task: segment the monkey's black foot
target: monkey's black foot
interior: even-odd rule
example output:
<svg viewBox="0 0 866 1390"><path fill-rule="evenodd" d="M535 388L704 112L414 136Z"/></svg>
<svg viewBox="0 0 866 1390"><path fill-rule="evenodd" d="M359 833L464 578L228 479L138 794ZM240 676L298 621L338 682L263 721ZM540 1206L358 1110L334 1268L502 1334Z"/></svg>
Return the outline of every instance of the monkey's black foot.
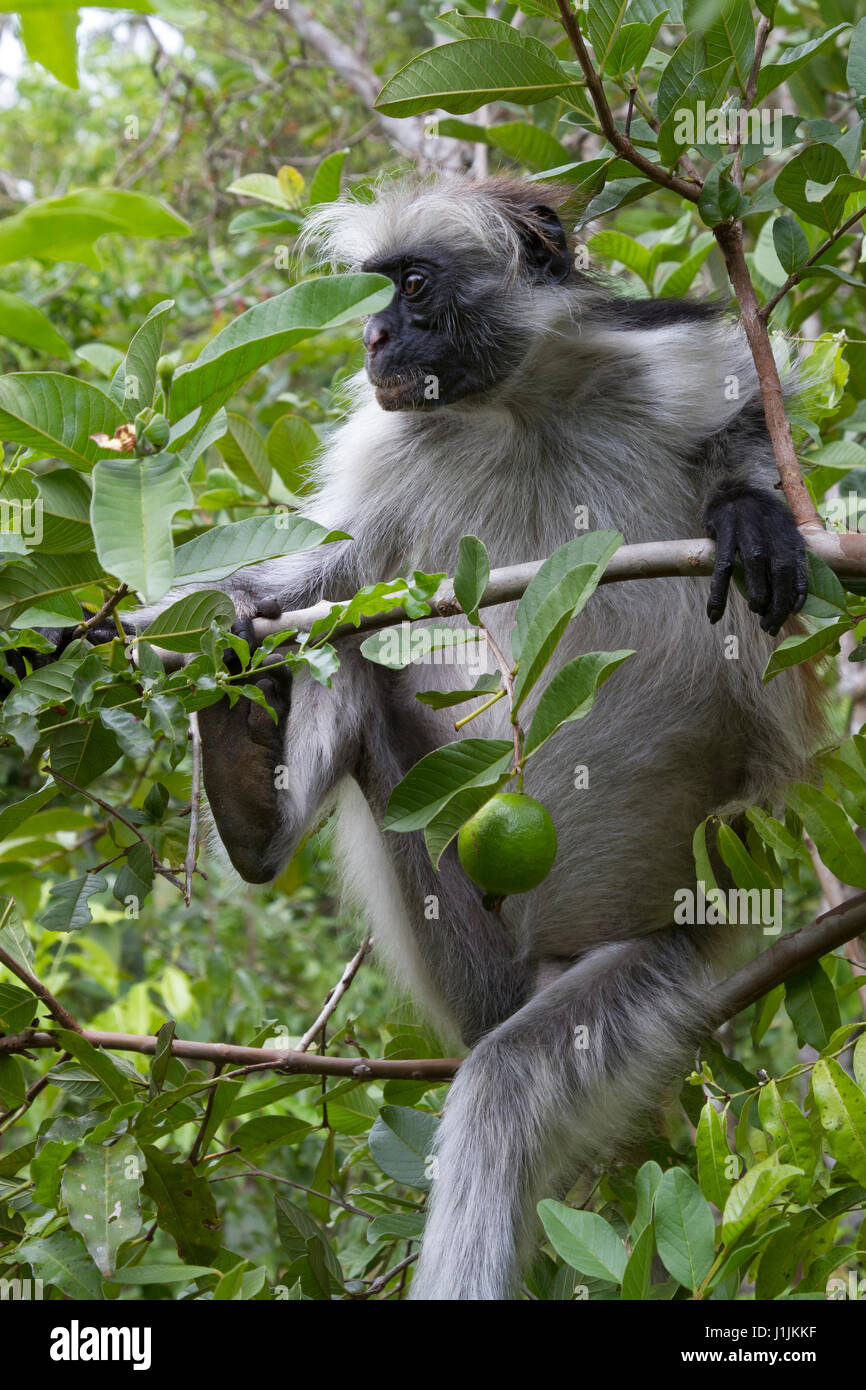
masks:
<svg viewBox="0 0 866 1390"><path fill-rule="evenodd" d="M21 647L10 649L5 653L5 659L20 681L27 673L25 658L32 670L42 669L58 660L72 641L76 632L76 626L63 628L33 628L53 646L51 651L40 651L34 648ZM112 618L108 618L81 634L91 645L101 645L112 640L119 635ZM0 700L5 699L12 689L11 681L0 679ZM124 623L123 630L127 635L133 634L134 629ZM86 617L92 616L84 609Z"/></svg>
<svg viewBox="0 0 866 1390"><path fill-rule="evenodd" d="M275 599L263 598L255 601L255 611L238 616L230 629L234 634L247 642L251 652L256 649L257 643L253 626L255 618L277 618L282 610L280 603Z"/></svg>
<svg viewBox="0 0 866 1390"><path fill-rule="evenodd" d="M735 557L739 555L742 561L749 609L761 615L760 627L775 636L786 619L802 609L808 593L808 573L805 545L791 514L780 500L756 489L723 490L708 506L706 516L709 535L716 541L716 553L707 611L711 623L717 623L725 611Z"/></svg>

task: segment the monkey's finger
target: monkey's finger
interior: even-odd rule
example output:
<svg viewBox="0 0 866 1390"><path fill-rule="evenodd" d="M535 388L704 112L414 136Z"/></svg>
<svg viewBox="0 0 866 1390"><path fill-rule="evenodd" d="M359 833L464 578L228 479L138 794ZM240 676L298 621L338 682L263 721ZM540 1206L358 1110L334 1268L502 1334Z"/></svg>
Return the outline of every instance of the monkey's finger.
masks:
<svg viewBox="0 0 866 1390"><path fill-rule="evenodd" d="M741 547L745 577L745 583L749 609L760 614L765 614L771 605L772 595L770 572L765 554L758 544L751 545L747 543Z"/></svg>
<svg viewBox="0 0 866 1390"><path fill-rule="evenodd" d="M711 582L707 606L707 612L710 622L714 624L723 616L727 603L728 595L733 569L735 549L733 519L724 518L719 525L717 531L715 564Z"/></svg>
<svg viewBox="0 0 866 1390"><path fill-rule="evenodd" d="M263 598L257 601L257 607L256 616L268 619L275 619L279 617L282 610L281 604L274 598Z"/></svg>
<svg viewBox="0 0 866 1390"><path fill-rule="evenodd" d="M808 596L808 585L809 579L807 557L805 547L801 547L797 555L795 564L794 601L791 611L793 615L801 610Z"/></svg>
<svg viewBox="0 0 866 1390"><path fill-rule="evenodd" d="M772 605L761 621L761 628L774 637L792 610L795 596L796 571L794 565L789 558L774 561L772 568L773 580L773 598Z"/></svg>

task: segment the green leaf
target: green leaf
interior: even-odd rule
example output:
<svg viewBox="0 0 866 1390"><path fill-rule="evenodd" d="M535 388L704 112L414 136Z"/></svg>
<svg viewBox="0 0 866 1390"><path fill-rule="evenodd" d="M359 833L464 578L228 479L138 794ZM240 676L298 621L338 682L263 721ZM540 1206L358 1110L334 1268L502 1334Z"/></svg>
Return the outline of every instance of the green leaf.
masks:
<svg viewBox="0 0 866 1390"><path fill-rule="evenodd" d="M726 0L718 16L704 34L708 62L710 66L725 61L734 63L733 78L741 90L745 90L754 55L755 27L749 0Z"/></svg>
<svg viewBox="0 0 866 1390"><path fill-rule="evenodd" d="M627 7L628 0L592 0L587 11L587 25L595 59L595 68L600 71L605 71Z"/></svg>
<svg viewBox="0 0 866 1390"><path fill-rule="evenodd" d="M820 1148L809 1121L792 1101L781 1099L776 1082L771 1079L760 1091L758 1101L759 1116L764 1130L771 1136L780 1160L792 1163L803 1170L804 1178L793 1181L792 1188L797 1200L804 1203L808 1200L813 1178L820 1159Z"/></svg>
<svg viewBox="0 0 866 1390"><path fill-rule="evenodd" d="M110 1283L125 1286L149 1286L157 1284L185 1284L206 1276L219 1273L213 1266L171 1263L167 1261L160 1261L136 1265L114 1271L110 1279Z"/></svg>
<svg viewBox="0 0 866 1390"><path fill-rule="evenodd" d="M804 232L793 218L786 216L779 216L772 224L773 243L780 263L786 274L791 274L805 261L809 253L809 244Z"/></svg>
<svg viewBox="0 0 866 1390"><path fill-rule="evenodd" d="M220 1225L212 1189L206 1178L197 1174L193 1165L187 1160L175 1161L173 1156L150 1145L143 1145L147 1166L144 1182L145 1191L156 1204L158 1225L176 1242L179 1257L208 1266L218 1254L221 1246L219 1231Z"/></svg>
<svg viewBox="0 0 866 1390"><path fill-rule="evenodd" d="M30 992L15 986L0 982L0 1032L7 1034L17 1033L29 1026L31 1021L36 1015L39 1004L37 1000Z"/></svg>
<svg viewBox="0 0 866 1390"><path fill-rule="evenodd" d="M772 652L762 676L762 680L765 685L783 671L816 657L833 647L850 628L850 623L844 620L825 621L815 632L797 634L784 638Z"/></svg>
<svg viewBox="0 0 866 1390"><path fill-rule="evenodd" d="M226 189L227 193L254 198L285 211L291 208L293 204L288 201L278 178L274 175L261 172L253 172L233 181Z"/></svg>
<svg viewBox="0 0 866 1390"><path fill-rule="evenodd" d="M802 820L817 849L821 859L843 883L866 889L866 854L844 810L823 792L805 783L798 783L787 789L785 796L786 802Z"/></svg>
<svg viewBox="0 0 866 1390"><path fill-rule="evenodd" d="M821 1125L832 1153L858 1183L866 1184L866 1096L834 1058L822 1058L814 1065L811 1086L818 1109Z"/></svg>
<svg viewBox="0 0 866 1390"><path fill-rule="evenodd" d="M67 556L39 555L29 556L26 562L15 562L5 566L0 573L0 624L4 627L26 627L32 624L67 626L81 621L83 617L81 606L72 593L102 577L102 569L93 554Z"/></svg>
<svg viewBox="0 0 866 1390"><path fill-rule="evenodd" d="M254 1153L259 1154L271 1149L297 1143L310 1132L311 1126L306 1122L292 1115L260 1116L245 1122L232 1133L232 1141L246 1154Z"/></svg>
<svg viewBox="0 0 866 1390"><path fill-rule="evenodd" d="M529 584L518 606L512 638L512 653L519 663L514 685L514 705L515 711L540 677L568 624L583 608L594 591L610 559L623 540L619 532L612 531L589 532L557 549L541 566Z"/></svg>
<svg viewBox="0 0 866 1390"><path fill-rule="evenodd" d="M177 511L192 506L193 496L183 472L182 461L175 454L159 454L148 458L124 460L102 460L94 468L94 492L91 507L91 519L99 558L106 569L143 595L146 601L152 602L162 597L172 585L174 573L171 521Z"/></svg>
<svg viewBox="0 0 866 1390"><path fill-rule="evenodd" d="M100 874L89 873L73 880L56 882L49 893L49 906L37 919L45 930L60 932L70 931L91 923L92 919L88 904L90 897L107 889L107 881Z"/></svg>
<svg viewBox="0 0 866 1390"><path fill-rule="evenodd" d="M121 755L121 749L114 735L97 722L92 721L82 725L76 724L59 729L49 735L48 744L52 771L81 787L85 787L113 765Z"/></svg>
<svg viewBox="0 0 866 1390"><path fill-rule="evenodd" d="M436 654L453 651L457 661L465 654L466 664L475 666L486 658L486 646L482 635L471 630L445 626L401 624L399 628L392 626L372 635L361 644L361 651L368 660L394 670L403 669L411 664L435 661Z"/></svg>
<svg viewBox="0 0 866 1390"><path fill-rule="evenodd" d="M23 799L5 807L0 814L0 843L12 835L26 821L60 793L61 788L50 778L39 789Z"/></svg>
<svg viewBox="0 0 866 1390"><path fill-rule="evenodd" d="M349 153L349 149L342 149L334 152L324 158L315 171L309 190L309 206L314 206L335 201L340 196L343 165Z"/></svg>
<svg viewBox="0 0 866 1390"><path fill-rule="evenodd" d="M433 820L456 794L470 788L487 786L497 781L510 765L514 752L513 744L507 740L468 738L444 745L422 758L392 791L381 828L404 833L423 828Z"/></svg>
<svg viewBox="0 0 866 1390"><path fill-rule="evenodd" d="M682 1168L671 1168L664 1173L655 1197L654 1224L658 1254L669 1273L682 1285L696 1292L713 1264L715 1227L709 1204L692 1178Z"/></svg>
<svg viewBox="0 0 866 1390"><path fill-rule="evenodd" d="M388 81L377 98L375 108L389 117L406 117L441 108L454 114L465 114L493 101L503 101L525 106L544 101L570 85L572 80L545 46L537 43L532 46L483 38L473 38L433 48L415 57Z"/></svg>
<svg viewBox="0 0 866 1390"><path fill-rule="evenodd" d="M61 1187L70 1225L82 1236L91 1256L104 1277L111 1278L114 1272L118 1250L124 1242L135 1237L141 1228L142 1220L139 1196L145 1159L131 1135L125 1134L109 1145L95 1145L86 1141L71 1154L65 1166Z"/></svg>
<svg viewBox="0 0 866 1390"><path fill-rule="evenodd" d="M368 1140L371 1157L387 1176L407 1186L426 1191L431 1185L430 1163L434 1150L438 1120L430 1113L400 1106L385 1105L369 1134Z"/></svg>
<svg viewBox="0 0 866 1390"><path fill-rule="evenodd" d="M0 943L9 955L32 973L34 964L34 955L32 942L17 910L14 898L0 898Z"/></svg>
<svg viewBox="0 0 866 1390"><path fill-rule="evenodd" d="M622 1280L621 1297L623 1301L642 1301L647 1299L651 1283L652 1261L655 1250L655 1239L652 1225L647 1225L634 1243Z"/></svg>
<svg viewBox="0 0 866 1390"><path fill-rule="evenodd" d="M835 39L848 25L838 24L817 37L801 44L782 50L774 62L763 64L759 73L756 100L760 104L767 95L806 64L817 54L834 45Z"/></svg>
<svg viewBox="0 0 866 1390"><path fill-rule="evenodd" d="M115 735L124 754L135 759L147 757L153 750L153 739L146 725L128 710L110 708L99 710L99 719L104 726Z"/></svg>
<svg viewBox="0 0 866 1390"><path fill-rule="evenodd" d="M502 679L498 671L480 676L472 689L447 690L447 691L434 690L416 693L415 698L424 704L434 709L448 708L471 700L489 697L501 687Z"/></svg>
<svg viewBox="0 0 866 1390"><path fill-rule="evenodd" d="M112 396L124 411L128 420L133 420L140 410L153 405L157 386L156 364L161 355L165 323L175 303L169 299L160 302L151 309L143 323L133 337L123 363L118 367L111 389Z"/></svg>
<svg viewBox="0 0 866 1390"><path fill-rule="evenodd" d="M805 970L789 978L785 983L785 1008L796 1030L800 1044L808 1044L820 1050L826 1046L836 1028L840 1027L840 1011L834 988L820 962L815 962Z"/></svg>
<svg viewBox="0 0 866 1390"><path fill-rule="evenodd" d="M108 1053L96 1047L80 1034L71 1030L62 1028L57 1030L59 1040L62 1044L63 1050L70 1053L84 1071L98 1080L106 1092L118 1102L122 1104L133 1099L134 1095L133 1083L123 1068L126 1064L121 1065ZM55 1073L54 1067L52 1071L52 1079Z"/></svg>
<svg viewBox="0 0 866 1390"><path fill-rule="evenodd" d="M459 543L458 562L454 578L455 595L469 621L475 625L478 621L478 608L489 582L490 572L489 558L485 545L477 538L471 535L462 537Z"/></svg>
<svg viewBox="0 0 866 1390"><path fill-rule="evenodd" d="M273 514L247 518L243 520L214 527L177 548L174 553L174 585L209 582L224 578L239 569L265 560L312 549L326 542L345 538L345 533L331 531L318 523L298 514L280 511Z"/></svg>
<svg viewBox="0 0 866 1390"><path fill-rule="evenodd" d="M235 619L234 605L226 593L215 590L202 590L177 601L158 615L150 625L140 634L139 640L173 651L186 652L198 652L203 637L214 621L222 628L229 628Z"/></svg>
<svg viewBox="0 0 866 1390"><path fill-rule="evenodd" d="M733 1181L726 1171L732 1157L725 1130L724 1118L718 1111L712 1101L708 1099L703 1106L697 1128L695 1142L700 1186L703 1193L720 1211L724 1209Z"/></svg>
<svg viewBox="0 0 866 1390"><path fill-rule="evenodd" d="M79 16L75 10L57 12L56 6L27 8L19 17L19 36L29 57L40 64L66 86L75 89L79 87L77 65L77 31Z"/></svg>
<svg viewBox="0 0 866 1390"><path fill-rule="evenodd" d="M851 36L847 66L847 83L859 97L866 95L866 19L860 18L855 26Z"/></svg>
<svg viewBox="0 0 866 1390"><path fill-rule="evenodd" d="M103 1300L102 1280L82 1241L70 1232L61 1230L45 1238L33 1238L21 1244L15 1252L17 1258L31 1267L35 1275L70 1299L83 1302Z"/></svg>
<svg viewBox="0 0 866 1390"><path fill-rule="evenodd" d="M288 413L279 417L268 434L265 443L268 460L286 488L294 494L300 494L308 486L309 478L305 467L320 447L320 439L314 428L300 416Z"/></svg>
<svg viewBox="0 0 866 1390"><path fill-rule="evenodd" d="M114 402L98 388L82 380L56 373L25 372L0 377L0 438L12 443L23 444L45 456L62 459L87 471L106 450L92 440L92 436L101 433L111 436L124 421L124 416Z"/></svg>
<svg viewBox="0 0 866 1390"><path fill-rule="evenodd" d="M105 188L85 188L64 196L28 204L26 208L0 221L0 264L28 257L38 257L55 261L74 260L97 269L102 265L93 245L98 238L109 232L126 236L156 238L184 236L190 231L189 225L155 198L145 194Z"/></svg>
<svg viewBox="0 0 866 1390"><path fill-rule="evenodd" d="M0 335L61 358L69 359L71 355L68 345L55 328L48 315L18 295L0 289Z"/></svg>
<svg viewBox="0 0 866 1390"><path fill-rule="evenodd" d="M568 1265L587 1277L621 1284L625 1275L628 1259L624 1244L611 1225L596 1213L574 1209L551 1199L545 1199L538 1204L538 1211L547 1236L557 1253Z"/></svg>
<svg viewBox="0 0 866 1390"><path fill-rule="evenodd" d="M43 538L36 548L40 551L63 555L94 550L94 541L89 519L91 492L89 481L80 473L70 468L59 468L38 476L37 481L39 495L42 502Z"/></svg>
<svg viewBox="0 0 866 1390"><path fill-rule="evenodd" d="M593 706L598 689L633 652L628 650L611 652L595 652L580 656L569 662L556 673L542 694L525 740L524 750L526 757L536 751L562 724L583 718Z"/></svg>
<svg viewBox="0 0 866 1390"><path fill-rule="evenodd" d="M271 477L271 468L264 440L252 424L241 415L229 411L227 415L228 431L220 441L218 449L236 477L259 497L267 498Z"/></svg>
<svg viewBox="0 0 866 1390"><path fill-rule="evenodd" d="M811 864L809 853L802 841L794 838L782 823L758 807L747 808L746 817L766 844L784 858L798 860L806 866Z"/></svg>
<svg viewBox="0 0 866 1390"><path fill-rule="evenodd" d="M495 782L484 786L468 788L454 795L427 825L424 831L425 845L433 866L437 871L443 853L465 822L508 781L508 775L505 771Z"/></svg>
<svg viewBox="0 0 866 1390"><path fill-rule="evenodd" d="M748 1170L732 1188L725 1205L722 1226L722 1238L725 1244L731 1244L741 1236L755 1220L785 1188L790 1186L795 1178L802 1177L802 1170L792 1165L780 1163L776 1155L771 1155Z"/></svg>
<svg viewBox="0 0 866 1390"><path fill-rule="evenodd" d="M804 221L819 227L826 233L832 233L841 219L845 205L845 191L833 191L838 180L848 176L847 164L837 146L827 143L808 145L781 168L775 179L774 188L777 200L793 211Z"/></svg>
<svg viewBox="0 0 866 1390"><path fill-rule="evenodd" d="M301 283L247 310L209 341L194 363L179 368L173 379L171 399L172 417L185 416L197 406L202 406L201 423L210 418L263 364L294 347L304 337L379 311L389 303L394 294L394 283L378 273L317 277Z"/></svg>

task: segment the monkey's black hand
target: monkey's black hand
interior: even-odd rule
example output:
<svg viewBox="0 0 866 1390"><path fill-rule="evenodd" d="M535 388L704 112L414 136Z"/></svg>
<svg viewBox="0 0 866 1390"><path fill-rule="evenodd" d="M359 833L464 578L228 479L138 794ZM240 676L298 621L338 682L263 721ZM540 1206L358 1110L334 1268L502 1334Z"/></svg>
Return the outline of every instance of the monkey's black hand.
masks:
<svg viewBox="0 0 866 1390"><path fill-rule="evenodd" d="M4 654L5 660L20 680L27 674L25 659L33 670L41 669L57 661L72 641L77 631L75 627L61 628L38 628L32 629L51 643L53 650L45 652L26 647L10 648ZM111 619L107 619L94 627L86 630L82 635L91 645L101 645L118 636L116 627ZM9 680L0 678L0 700L5 699L12 689L12 684ZM123 624L124 633L131 634L133 629Z"/></svg>
<svg viewBox="0 0 866 1390"><path fill-rule="evenodd" d="M744 567L746 592L750 609L761 615L760 627L775 636L786 619L802 609L808 593L808 572L804 542L789 511L779 499L757 489L725 489L707 506L706 519L709 534L716 542L716 553L707 611L711 623L717 623L725 611L735 556L739 553Z"/></svg>
<svg viewBox="0 0 866 1390"><path fill-rule="evenodd" d="M255 702L243 696L231 708L227 698L198 712L202 743L204 783L220 837L235 868L247 882L264 883L273 878L281 866L273 841L279 824L277 787L291 702L292 676L284 666L264 666L246 677L246 682L257 686L279 718L276 725L268 712Z"/></svg>

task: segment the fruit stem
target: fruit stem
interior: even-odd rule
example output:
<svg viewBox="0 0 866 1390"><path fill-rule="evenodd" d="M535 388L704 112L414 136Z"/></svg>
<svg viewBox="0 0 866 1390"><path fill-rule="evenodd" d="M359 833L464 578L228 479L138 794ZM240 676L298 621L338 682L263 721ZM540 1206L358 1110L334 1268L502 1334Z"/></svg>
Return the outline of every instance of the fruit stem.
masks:
<svg viewBox="0 0 866 1390"><path fill-rule="evenodd" d="M469 722L488 709L507 694L505 687L501 687L492 697L469 714L454 723L454 728L457 732Z"/></svg>
<svg viewBox="0 0 866 1390"><path fill-rule="evenodd" d="M513 772L518 775L518 789L522 788L523 741L524 735L514 710L514 682L515 668L510 667L503 653L479 616L478 623L503 676L505 691L508 698L513 734L515 756Z"/></svg>

